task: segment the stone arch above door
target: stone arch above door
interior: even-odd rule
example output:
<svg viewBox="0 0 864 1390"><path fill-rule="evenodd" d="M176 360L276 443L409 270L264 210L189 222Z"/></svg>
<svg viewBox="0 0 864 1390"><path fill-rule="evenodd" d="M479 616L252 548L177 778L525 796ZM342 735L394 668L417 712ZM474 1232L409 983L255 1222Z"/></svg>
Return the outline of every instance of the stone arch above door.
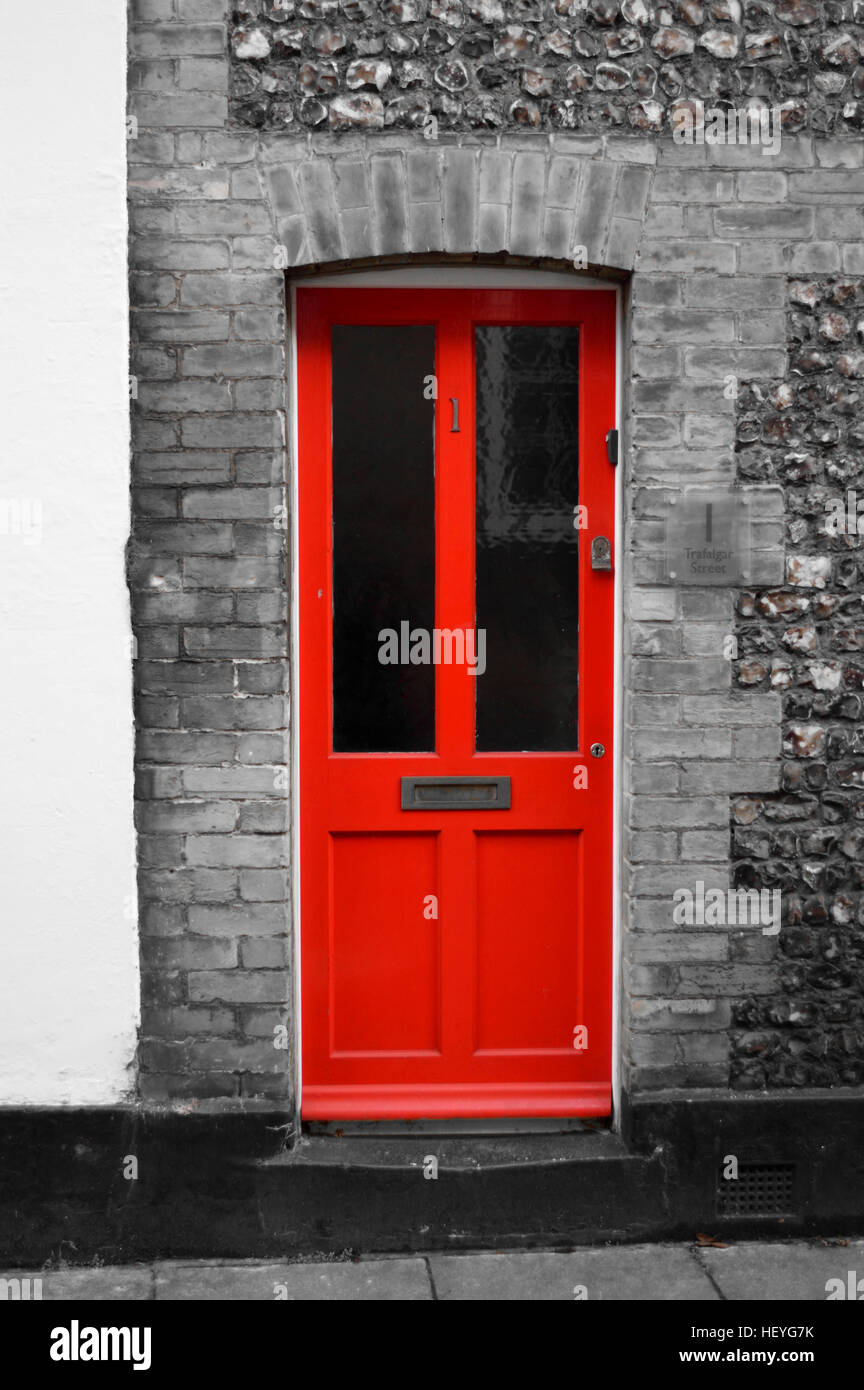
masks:
<svg viewBox="0 0 864 1390"><path fill-rule="evenodd" d="M307 148L286 160L286 146L272 142L265 172L277 238L282 245L285 268L298 269L410 255L490 256L580 264L577 268L625 273L633 269L653 172L645 166L561 151L551 144L538 151L521 148L419 148L416 141L402 149L385 149L372 140L362 145Z"/></svg>

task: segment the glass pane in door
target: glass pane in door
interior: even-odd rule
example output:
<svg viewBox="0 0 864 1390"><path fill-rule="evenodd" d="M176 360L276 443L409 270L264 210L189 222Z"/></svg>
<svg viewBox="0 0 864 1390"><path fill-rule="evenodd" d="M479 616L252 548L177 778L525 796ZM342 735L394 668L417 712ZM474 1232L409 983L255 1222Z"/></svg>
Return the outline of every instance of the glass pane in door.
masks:
<svg viewBox="0 0 864 1390"><path fill-rule="evenodd" d="M578 385L579 331L575 326L476 326L476 623L486 634L486 672L476 680L476 748L481 751L566 751L578 747L578 481Z"/></svg>
<svg viewBox="0 0 864 1390"><path fill-rule="evenodd" d="M431 326L394 326L337 325L332 328L333 629L333 747L336 752L435 751L434 666L410 663L412 630L434 628L434 404L423 384L435 371L435 329Z"/></svg>

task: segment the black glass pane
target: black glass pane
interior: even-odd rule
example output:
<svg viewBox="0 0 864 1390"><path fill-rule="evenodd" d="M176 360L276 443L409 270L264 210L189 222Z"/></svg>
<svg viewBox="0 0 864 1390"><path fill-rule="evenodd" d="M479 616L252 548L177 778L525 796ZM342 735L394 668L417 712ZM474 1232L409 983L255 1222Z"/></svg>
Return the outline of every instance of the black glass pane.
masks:
<svg viewBox="0 0 864 1390"><path fill-rule="evenodd" d="M477 440L476 554L477 626L486 631L486 671L477 680L477 749L487 751L561 751L577 748L578 660L578 449L578 331L577 327L493 326L476 328Z"/></svg>
<svg viewBox="0 0 864 1390"><path fill-rule="evenodd" d="M333 485L333 575L334 751L434 751L434 666L404 663L403 623L430 631L434 626L434 402L424 394L424 379L434 373L435 336L432 326L333 326L332 333Z"/></svg>

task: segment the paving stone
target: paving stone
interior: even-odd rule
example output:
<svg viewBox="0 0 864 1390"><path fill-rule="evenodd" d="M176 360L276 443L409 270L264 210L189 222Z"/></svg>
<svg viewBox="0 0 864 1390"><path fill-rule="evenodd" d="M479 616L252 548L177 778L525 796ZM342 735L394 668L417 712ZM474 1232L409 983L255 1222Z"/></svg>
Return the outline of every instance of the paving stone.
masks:
<svg viewBox="0 0 864 1390"><path fill-rule="evenodd" d="M150 1266L134 1265L130 1266L110 1266L90 1268L74 1268L58 1270L9 1271L1 1276L8 1279L32 1280L41 1280L42 1301L103 1301L148 1300L153 1297L153 1274Z"/></svg>
<svg viewBox="0 0 864 1390"><path fill-rule="evenodd" d="M619 1301L623 1300L666 1301L677 1300L716 1301L716 1292L688 1248L658 1245L593 1248L566 1253L521 1253L466 1255L433 1255L429 1259L438 1300L573 1301L584 1286L588 1301Z"/></svg>
<svg viewBox="0 0 864 1390"><path fill-rule="evenodd" d="M845 1246L798 1242L767 1244L753 1242L731 1246L727 1249L704 1248L699 1255L724 1298L729 1300L790 1301L823 1301L827 1299L826 1282L838 1278L846 1284L849 1271L857 1271L857 1277L864 1277L864 1240L857 1240Z"/></svg>
<svg viewBox="0 0 864 1390"><path fill-rule="evenodd" d="M277 1297L289 1301L417 1301L432 1299L425 1262L419 1258L370 1260L351 1262L321 1262L286 1265L280 1264L193 1265L182 1263L164 1263L156 1266L156 1298L160 1300L187 1300L278 1301Z"/></svg>

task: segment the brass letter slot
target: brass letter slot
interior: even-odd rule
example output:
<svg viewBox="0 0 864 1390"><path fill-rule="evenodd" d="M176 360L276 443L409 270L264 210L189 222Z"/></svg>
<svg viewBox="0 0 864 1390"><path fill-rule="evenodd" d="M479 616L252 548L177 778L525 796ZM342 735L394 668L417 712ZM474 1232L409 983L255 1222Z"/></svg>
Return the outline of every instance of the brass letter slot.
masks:
<svg viewBox="0 0 864 1390"><path fill-rule="evenodd" d="M401 809L406 810L459 810L510 809L510 776L495 777L401 777Z"/></svg>

